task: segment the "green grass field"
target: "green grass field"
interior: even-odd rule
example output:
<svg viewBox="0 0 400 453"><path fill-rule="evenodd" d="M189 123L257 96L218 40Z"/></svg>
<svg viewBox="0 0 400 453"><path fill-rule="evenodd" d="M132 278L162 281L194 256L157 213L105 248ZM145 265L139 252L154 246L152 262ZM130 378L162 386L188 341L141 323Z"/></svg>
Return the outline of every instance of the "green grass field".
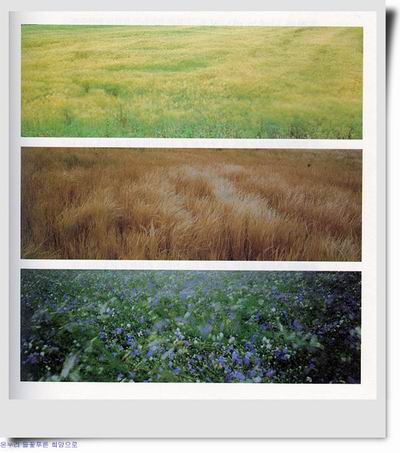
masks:
<svg viewBox="0 0 400 453"><path fill-rule="evenodd" d="M362 139L362 81L363 37L362 28L340 27L277 27L171 26L55 26L23 25L22 30L22 136L156 137L237 138L285 138Z"/></svg>

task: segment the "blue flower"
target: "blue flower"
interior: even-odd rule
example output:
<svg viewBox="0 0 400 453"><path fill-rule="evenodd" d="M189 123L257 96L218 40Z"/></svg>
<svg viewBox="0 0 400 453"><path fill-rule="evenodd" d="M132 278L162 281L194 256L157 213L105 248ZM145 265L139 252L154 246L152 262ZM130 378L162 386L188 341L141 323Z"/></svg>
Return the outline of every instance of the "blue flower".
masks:
<svg viewBox="0 0 400 453"><path fill-rule="evenodd" d="M293 321L292 326L296 331L300 331L304 329L304 325L299 321L297 319Z"/></svg>
<svg viewBox="0 0 400 453"><path fill-rule="evenodd" d="M245 380L245 378L244 374L240 371L234 371L232 377L237 380L241 381Z"/></svg>
<svg viewBox="0 0 400 453"><path fill-rule="evenodd" d="M291 358L290 357L289 351L287 347L282 348L284 349L277 348L275 351L275 357L279 360L283 361L287 361Z"/></svg>
<svg viewBox="0 0 400 453"><path fill-rule="evenodd" d="M156 345L151 345L146 355L146 357L150 358L151 357L157 352L158 348Z"/></svg>
<svg viewBox="0 0 400 453"><path fill-rule="evenodd" d="M32 364L37 364L39 360L39 353L35 352L30 354L29 355L27 359L27 363Z"/></svg>
<svg viewBox="0 0 400 453"><path fill-rule="evenodd" d="M200 332L204 335L208 335L212 330L212 326L210 325L205 325L207 326L203 326L200 328Z"/></svg>
<svg viewBox="0 0 400 453"><path fill-rule="evenodd" d="M260 325L262 330L265 331L269 330L271 327L270 323L266 322L265 322L261 324Z"/></svg>
<svg viewBox="0 0 400 453"><path fill-rule="evenodd" d="M274 377L276 373L275 370L271 369L269 369L265 374L267 377L272 378Z"/></svg>
<svg viewBox="0 0 400 453"><path fill-rule="evenodd" d="M136 357L140 355L140 353L138 349L134 348L133 348L130 354L132 358L133 357Z"/></svg>
<svg viewBox="0 0 400 453"><path fill-rule="evenodd" d="M184 339L184 335L181 332L179 328L178 327L175 331L175 336L176 336L178 340L182 340Z"/></svg>
<svg viewBox="0 0 400 453"><path fill-rule="evenodd" d="M245 365L248 366L250 365L250 359L252 355L252 353L250 352L246 352L246 353L243 360Z"/></svg>
<svg viewBox="0 0 400 453"><path fill-rule="evenodd" d="M231 355L233 362L240 364L241 364L242 360L241 360L240 356L236 350L233 350L232 354Z"/></svg>

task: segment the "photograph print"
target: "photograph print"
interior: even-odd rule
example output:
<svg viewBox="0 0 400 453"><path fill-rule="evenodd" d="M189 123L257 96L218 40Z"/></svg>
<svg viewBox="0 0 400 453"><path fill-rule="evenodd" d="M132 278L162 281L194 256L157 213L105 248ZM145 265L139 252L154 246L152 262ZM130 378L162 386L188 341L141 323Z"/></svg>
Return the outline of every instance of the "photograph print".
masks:
<svg viewBox="0 0 400 453"><path fill-rule="evenodd" d="M340 146L321 149L315 146L279 148L217 147L211 140L208 147L116 147L106 140L110 137L135 138L362 139L363 28L353 27L22 25L22 104L21 133L23 137L102 137L101 147L66 146L22 146L21 151L21 259L31 261L20 269L20 381L43 382L317 384L361 384L361 271L333 268L319 271L318 262L362 262L362 235L363 150ZM87 263L55 269L42 260L103 260L154 261L154 269L136 265L121 270L109 263L96 269L85 268ZM243 262L279 262L299 262L292 270L243 270ZM232 270L191 268L191 262L236 262ZM168 270L157 270L157 260L170 261ZM315 262L314 270L305 270L301 262ZM189 262L177 271L177 260ZM41 260L40 269L35 269L33 260Z"/></svg>
<svg viewBox="0 0 400 453"><path fill-rule="evenodd" d="M45 25L26 25L21 27L22 53L22 115L21 136L26 137L108 137L298 139L362 139L363 27L223 26L171 26Z"/></svg>
<svg viewBox="0 0 400 453"><path fill-rule="evenodd" d="M132 382L225 383L360 384L361 348L361 272L349 272L199 271L115 270L51 270L21 269L21 380L48 382Z"/></svg>
<svg viewBox="0 0 400 453"><path fill-rule="evenodd" d="M21 257L25 259L176 260L259 261L361 261L362 150L309 150L291 149L267 150L255 149L47 148L22 148L21 210Z"/></svg>

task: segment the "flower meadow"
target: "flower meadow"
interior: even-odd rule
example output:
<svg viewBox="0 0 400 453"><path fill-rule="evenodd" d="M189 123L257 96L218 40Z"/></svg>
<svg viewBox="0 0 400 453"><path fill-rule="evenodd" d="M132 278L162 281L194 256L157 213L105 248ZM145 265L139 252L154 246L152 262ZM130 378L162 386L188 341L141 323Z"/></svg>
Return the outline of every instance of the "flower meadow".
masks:
<svg viewBox="0 0 400 453"><path fill-rule="evenodd" d="M299 272L223 271L28 270L21 270L21 380L26 381L144 382L283 383L360 383L361 277L360 272Z"/></svg>

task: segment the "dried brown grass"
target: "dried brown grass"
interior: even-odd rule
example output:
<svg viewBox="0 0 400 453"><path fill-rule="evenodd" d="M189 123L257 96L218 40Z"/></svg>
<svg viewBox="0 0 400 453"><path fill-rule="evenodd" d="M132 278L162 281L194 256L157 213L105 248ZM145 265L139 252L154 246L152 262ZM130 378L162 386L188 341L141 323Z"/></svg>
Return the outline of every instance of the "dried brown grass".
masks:
<svg viewBox="0 0 400 453"><path fill-rule="evenodd" d="M335 150L198 150L120 149L76 149L24 148L22 152L22 188L21 237L23 258L86 259L269 260L359 261L361 257L361 151Z"/></svg>

